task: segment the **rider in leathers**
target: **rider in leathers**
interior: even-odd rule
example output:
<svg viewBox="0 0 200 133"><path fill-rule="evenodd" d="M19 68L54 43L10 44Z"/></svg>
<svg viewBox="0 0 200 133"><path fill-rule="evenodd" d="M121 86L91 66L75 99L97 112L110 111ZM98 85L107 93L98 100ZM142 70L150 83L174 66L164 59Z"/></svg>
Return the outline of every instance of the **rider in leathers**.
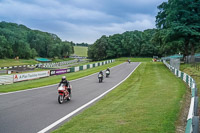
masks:
<svg viewBox="0 0 200 133"><path fill-rule="evenodd" d="M60 83L59 82L59 86L62 84L64 84L66 87L70 95L71 95L71 88L69 87L69 83L66 78L66 76L63 76Z"/></svg>
<svg viewBox="0 0 200 133"><path fill-rule="evenodd" d="M109 71L110 74L110 70L109 67L105 70L108 71Z"/></svg>

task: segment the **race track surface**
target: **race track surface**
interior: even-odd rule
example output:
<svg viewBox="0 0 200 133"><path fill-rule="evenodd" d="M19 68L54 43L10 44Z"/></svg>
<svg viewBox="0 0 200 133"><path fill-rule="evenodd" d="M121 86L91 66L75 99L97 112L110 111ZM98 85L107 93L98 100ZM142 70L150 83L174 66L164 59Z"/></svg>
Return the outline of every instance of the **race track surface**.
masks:
<svg viewBox="0 0 200 133"><path fill-rule="evenodd" d="M127 64L129 63L124 63L118 66L111 68L111 74L109 78L105 78L105 70L104 73L104 78L103 83L98 83L97 74L92 75L81 79L75 80L70 82L73 88L72 91L72 97L71 101L63 103L64 104L59 104L58 101L57 85L55 85L38 89L21 92L13 93L4 95L0 95L0 133L35 133L40 131L61 118L65 116L71 112L95 98L111 88L127 77L140 63L133 63Z"/></svg>

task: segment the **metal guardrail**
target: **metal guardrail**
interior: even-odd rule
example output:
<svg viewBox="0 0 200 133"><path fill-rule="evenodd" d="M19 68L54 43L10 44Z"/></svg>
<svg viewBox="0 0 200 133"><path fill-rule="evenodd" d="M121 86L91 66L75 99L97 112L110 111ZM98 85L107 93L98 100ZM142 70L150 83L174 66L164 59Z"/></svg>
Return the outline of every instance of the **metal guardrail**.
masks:
<svg viewBox="0 0 200 133"><path fill-rule="evenodd" d="M170 65L164 60L163 62L175 75L183 80L191 89L191 100L190 107L187 119L186 130L185 128L185 133L199 133L199 124L198 107L198 96L197 89L195 81L192 77L185 73L176 69Z"/></svg>

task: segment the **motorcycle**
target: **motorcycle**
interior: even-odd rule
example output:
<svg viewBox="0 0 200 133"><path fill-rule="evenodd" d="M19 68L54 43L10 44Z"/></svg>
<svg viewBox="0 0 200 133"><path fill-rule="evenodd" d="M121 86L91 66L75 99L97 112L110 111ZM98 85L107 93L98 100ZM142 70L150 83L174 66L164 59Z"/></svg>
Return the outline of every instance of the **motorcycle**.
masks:
<svg viewBox="0 0 200 133"><path fill-rule="evenodd" d="M71 93L70 95L72 87L70 84L67 88L64 84L60 84L62 85L58 86L58 92L59 96L58 94L58 100L59 104L61 104L65 101L70 101L71 99Z"/></svg>
<svg viewBox="0 0 200 133"><path fill-rule="evenodd" d="M106 73L106 77L107 77L111 74L110 73L107 69Z"/></svg>
<svg viewBox="0 0 200 133"><path fill-rule="evenodd" d="M103 80L103 75L101 74L98 75L99 82L100 84Z"/></svg>

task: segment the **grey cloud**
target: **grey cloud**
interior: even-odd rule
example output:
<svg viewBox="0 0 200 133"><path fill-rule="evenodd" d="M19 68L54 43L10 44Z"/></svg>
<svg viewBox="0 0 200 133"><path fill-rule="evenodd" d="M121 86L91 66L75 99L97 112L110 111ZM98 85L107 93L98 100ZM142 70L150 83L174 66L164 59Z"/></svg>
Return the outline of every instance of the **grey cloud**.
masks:
<svg viewBox="0 0 200 133"><path fill-rule="evenodd" d="M56 34L64 40L67 40L77 42L85 42L92 43L102 35L111 35L117 33L122 33L128 30L144 30L150 28L154 28L155 23L156 7L160 4L167 0L4 0L0 2L0 21L6 21L18 23L23 24L31 28L49 32Z"/></svg>

